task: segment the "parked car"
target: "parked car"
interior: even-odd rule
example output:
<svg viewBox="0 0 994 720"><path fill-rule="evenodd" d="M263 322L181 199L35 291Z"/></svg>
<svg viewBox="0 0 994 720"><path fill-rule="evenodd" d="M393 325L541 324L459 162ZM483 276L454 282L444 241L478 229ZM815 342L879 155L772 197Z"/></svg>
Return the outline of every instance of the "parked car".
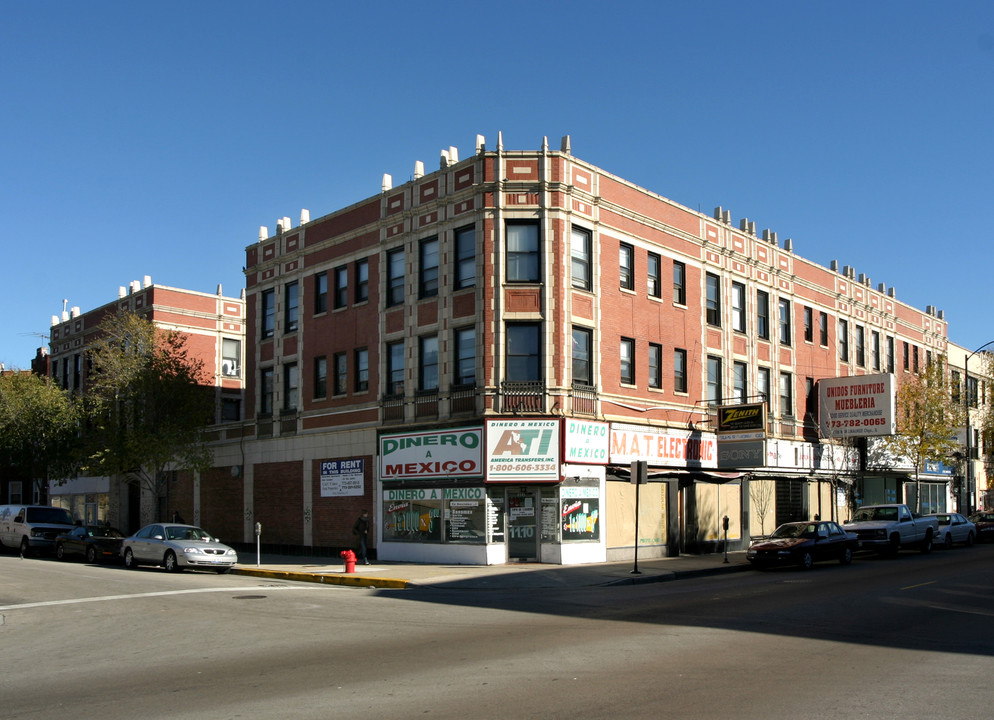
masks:
<svg viewBox="0 0 994 720"><path fill-rule="evenodd" d="M981 541L990 540L994 539L994 512L986 511L973 514L968 519L976 525L976 540Z"/></svg>
<svg viewBox="0 0 994 720"><path fill-rule="evenodd" d="M50 506L15 505L0 505L0 546L18 548L23 558L37 552L51 552L54 548L56 535L74 528L73 519L69 512L62 508Z"/></svg>
<svg viewBox="0 0 994 720"><path fill-rule="evenodd" d="M963 543L970 547L974 544L977 532L976 525L966 517L958 513L939 513L932 515L939 521L939 526L935 541L950 549L954 543Z"/></svg>
<svg viewBox="0 0 994 720"><path fill-rule="evenodd" d="M237 554L235 550L224 544L199 527L190 525L170 523L157 523L146 526L122 541L121 556L127 568L134 568L140 565L156 565L164 567L167 572L175 572L187 568L208 568L224 574L237 562Z"/></svg>
<svg viewBox="0 0 994 720"><path fill-rule="evenodd" d="M805 569L810 568L814 562L821 560L837 560L843 564L849 564L858 545L857 535L847 532L835 522L827 521L797 522L781 524L769 537L752 543L747 552L747 558L754 566L761 567L780 565L797 565Z"/></svg>
<svg viewBox="0 0 994 720"><path fill-rule="evenodd" d="M857 534L860 549L876 551L896 556L901 548L916 547L923 553L931 552L934 540L938 537L938 520L934 517L923 517L914 512L905 504L863 506L856 510L851 520L842 527L847 531Z"/></svg>
<svg viewBox="0 0 994 720"><path fill-rule="evenodd" d="M63 560L73 556L85 557L87 562L94 563L119 558L124 534L118 530L109 526L83 525L57 536L55 540L55 554L58 559Z"/></svg>

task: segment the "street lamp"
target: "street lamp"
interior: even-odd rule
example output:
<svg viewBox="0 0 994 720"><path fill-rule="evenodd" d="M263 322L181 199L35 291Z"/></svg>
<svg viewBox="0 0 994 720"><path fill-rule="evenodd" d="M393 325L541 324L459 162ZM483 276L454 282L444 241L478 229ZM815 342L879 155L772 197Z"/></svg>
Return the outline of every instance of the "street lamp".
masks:
<svg viewBox="0 0 994 720"><path fill-rule="evenodd" d="M965 445L966 457L966 470L964 479L966 486L966 514L970 514L973 510L972 503L974 494L972 480L973 464L971 454L971 438L970 415L968 362L972 357L994 343L993 339L981 346L965 357L964 364L964 384L962 389L965 417L966 441Z"/></svg>

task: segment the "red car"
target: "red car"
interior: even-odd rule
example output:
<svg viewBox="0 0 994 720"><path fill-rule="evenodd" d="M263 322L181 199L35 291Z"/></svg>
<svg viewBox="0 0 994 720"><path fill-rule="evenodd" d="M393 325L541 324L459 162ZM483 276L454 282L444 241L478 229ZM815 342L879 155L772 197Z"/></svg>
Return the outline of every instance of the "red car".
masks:
<svg viewBox="0 0 994 720"><path fill-rule="evenodd" d="M984 541L994 539L994 512L986 511L976 513L970 516L968 519L976 525L978 541Z"/></svg>
<svg viewBox="0 0 994 720"><path fill-rule="evenodd" d="M796 565L804 569L810 568L814 562L821 560L837 560L843 564L849 564L858 546L858 539L855 534L847 532L835 522L827 521L785 523L780 526L767 538L752 543L747 552L747 560L756 567L766 567L778 565Z"/></svg>

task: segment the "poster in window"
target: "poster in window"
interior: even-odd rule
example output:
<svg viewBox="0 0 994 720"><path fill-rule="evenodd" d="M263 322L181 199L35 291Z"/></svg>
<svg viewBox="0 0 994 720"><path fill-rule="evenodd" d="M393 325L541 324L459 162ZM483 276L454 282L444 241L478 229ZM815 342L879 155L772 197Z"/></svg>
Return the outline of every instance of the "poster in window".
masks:
<svg viewBox="0 0 994 720"><path fill-rule="evenodd" d="M566 498L561 501L561 517L562 541L598 540L600 523L599 502L598 498Z"/></svg>

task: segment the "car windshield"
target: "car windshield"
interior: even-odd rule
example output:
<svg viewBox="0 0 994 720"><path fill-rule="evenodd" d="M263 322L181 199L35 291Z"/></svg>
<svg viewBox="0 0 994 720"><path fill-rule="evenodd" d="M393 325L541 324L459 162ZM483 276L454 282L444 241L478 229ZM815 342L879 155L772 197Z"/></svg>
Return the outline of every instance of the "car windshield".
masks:
<svg viewBox="0 0 994 720"><path fill-rule="evenodd" d="M977 521L990 522L994 521L994 514L990 513L981 513L973 516L971 519L973 521Z"/></svg>
<svg viewBox="0 0 994 720"><path fill-rule="evenodd" d="M73 521L70 515L65 509L52 507L35 507L26 509L26 522L32 524L61 524L72 525Z"/></svg>
<svg viewBox="0 0 994 720"><path fill-rule="evenodd" d="M814 535L817 527L813 524L805 524L793 524L783 525L777 528L770 537L779 539L788 538L805 537Z"/></svg>
<svg viewBox="0 0 994 720"><path fill-rule="evenodd" d="M873 521L877 520L886 521L898 520L898 510L894 507L871 507L858 510L853 517L853 521Z"/></svg>
<svg viewBox="0 0 994 720"><path fill-rule="evenodd" d="M934 517L936 517L940 525L946 525L950 524L951 519L950 515L946 514L938 514Z"/></svg>
<svg viewBox="0 0 994 720"><path fill-rule="evenodd" d="M214 541L212 537L209 533L199 528L183 526L168 526L166 529L167 539L172 540L194 540L208 542Z"/></svg>
<svg viewBox="0 0 994 720"><path fill-rule="evenodd" d="M87 528L87 535L94 537L124 538L123 534L117 530L112 528L94 526Z"/></svg>

